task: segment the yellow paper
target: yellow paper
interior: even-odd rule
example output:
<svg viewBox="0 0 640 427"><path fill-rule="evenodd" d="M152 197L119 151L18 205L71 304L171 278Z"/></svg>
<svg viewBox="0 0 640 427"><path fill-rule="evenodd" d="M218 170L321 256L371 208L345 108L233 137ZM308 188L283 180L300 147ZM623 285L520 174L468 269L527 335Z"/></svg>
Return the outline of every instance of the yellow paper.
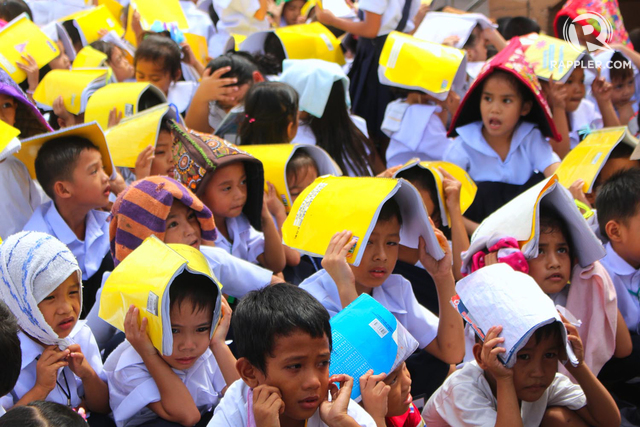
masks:
<svg viewBox="0 0 640 427"><path fill-rule="evenodd" d="M123 83L116 83L108 85L96 91L89 99L85 113L85 121L96 120L105 130L108 126L108 123L110 111L115 107L117 113L122 113L124 117L129 117L139 112L168 101L162 92L152 84L143 82L125 82Z"/></svg>
<svg viewBox="0 0 640 427"><path fill-rule="evenodd" d="M382 50L379 61L380 68L379 73L380 81L384 84L428 93L441 100L446 99L448 93L454 86L454 81L458 84L464 83L464 75L466 68L466 57L464 51L454 48L423 40L398 32L391 32L388 37Z"/></svg>
<svg viewBox="0 0 640 427"><path fill-rule="evenodd" d="M72 67L73 69L84 68L91 68L106 67L106 63L108 59L107 55L102 52L97 50L90 46L86 46L78 52L73 62Z"/></svg>
<svg viewBox="0 0 640 427"><path fill-rule="evenodd" d="M124 320L130 306L133 305L139 309L138 323L147 318L147 332L155 348L163 355L172 355L173 344L169 314L169 289L176 276L185 272L195 275L203 275L211 280L211 286L216 288L217 298L212 325L216 325L220 315L220 285L211 270L206 259L198 249L185 245L173 244L167 245L153 236L148 238L122 261L110 274L103 287L100 304L99 316L113 326L124 332ZM215 327L211 327L212 334Z"/></svg>
<svg viewBox="0 0 640 427"><path fill-rule="evenodd" d="M569 152L555 172L561 184L568 188L577 180L581 179L584 181L583 192L588 193L592 191L595 180L608 159L611 152L619 143L623 142L635 148L638 144L638 140L629 133L626 127L615 127L592 131L589 135L573 149Z"/></svg>
<svg viewBox="0 0 640 427"><path fill-rule="evenodd" d="M124 7L116 0L98 0L98 5L103 5L108 8L112 15L120 22L120 20ZM121 33L120 36L122 35Z"/></svg>
<svg viewBox="0 0 640 427"><path fill-rule="evenodd" d="M137 41L134 33L131 27L133 11L136 10L139 12L141 25L143 30L149 30L155 21L159 21L165 23L176 23L179 29L185 32L189 30L189 25L186 17L179 3L179 0L162 0L160 5L157 0L131 0L129 9L125 39L136 47Z"/></svg>
<svg viewBox="0 0 640 427"><path fill-rule="evenodd" d="M97 7L80 11L59 20L63 22L72 20L84 39L82 44L87 45L102 38L99 33L101 30L110 31L114 31L121 37L125 34L118 18L112 14L107 6L103 5Z"/></svg>
<svg viewBox="0 0 640 427"><path fill-rule="evenodd" d="M188 33L184 33L185 38L187 43L192 50L197 60L202 64L206 66L208 63L209 58L208 55L208 50L207 41L205 37L195 34Z"/></svg>
<svg viewBox="0 0 640 427"><path fill-rule="evenodd" d="M138 156L147 146L155 146L157 142L163 117L168 116L175 119L179 116L168 104L164 103L157 106L134 115L121 121L118 125L107 130L105 135L112 157L115 166L120 167L134 167ZM135 134L135 138L131 137Z"/></svg>
<svg viewBox="0 0 640 427"><path fill-rule="evenodd" d="M560 39L540 34L533 33L526 36L520 37L521 42L525 48L525 58L532 67L536 75L540 78L547 81L553 73L553 79L564 83L569 77L579 59L586 55L586 50L579 52L570 44Z"/></svg>
<svg viewBox="0 0 640 427"><path fill-rule="evenodd" d="M105 82L102 85L106 84L107 70L106 68L94 69L62 70L59 69L53 70L46 74L35 90L33 96L34 100L40 105L52 108L54 100L59 96L62 96L65 107L70 113L77 115L82 112L82 101L88 97L87 90L90 89L90 85L99 83L101 79Z"/></svg>
<svg viewBox="0 0 640 427"><path fill-rule="evenodd" d="M26 74L15 65L18 63L24 63L21 56L31 55L36 62L39 68L41 68L59 56L60 52L56 43L51 40L39 27L28 19L25 12L10 22L0 30L0 65L10 76L16 83L21 83L27 78Z"/></svg>
<svg viewBox="0 0 640 427"><path fill-rule="evenodd" d="M4 150L10 142L20 134L20 130L12 126L1 120L0 121L0 153Z"/></svg>

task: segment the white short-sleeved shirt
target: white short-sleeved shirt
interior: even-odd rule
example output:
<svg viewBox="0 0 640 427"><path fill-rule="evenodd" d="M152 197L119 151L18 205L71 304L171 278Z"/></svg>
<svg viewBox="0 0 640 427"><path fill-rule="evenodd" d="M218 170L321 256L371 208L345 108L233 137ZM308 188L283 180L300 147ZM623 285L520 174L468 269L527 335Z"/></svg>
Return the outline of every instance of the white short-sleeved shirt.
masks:
<svg viewBox="0 0 640 427"><path fill-rule="evenodd" d="M387 35L396 29L400 22L405 1L399 0L360 0L358 4L359 9L363 11L370 12L381 15L381 22L380 27L377 36ZM420 4L420 0L411 0L407 23L403 31L407 33L412 31L415 27L413 20L419 10Z"/></svg>
<svg viewBox="0 0 640 427"><path fill-rule="evenodd" d="M411 334L418 342L421 349L425 348L436 337L438 328L438 317L426 308L419 304L413 292L410 282L400 275L393 274L379 287L373 288L372 297L393 314L397 319ZM322 269L302 282L299 287L306 290L313 296L325 307L332 317L343 309L337 286L327 271Z"/></svg>
<svg viewBox="0 0 640 427"><path fill-rule="evenodd" d="M222 54L225 47L231 34L237 34L247 36L255 32L270 30L270 25L267 19L259 20L253 17L260 8L260 0L213 0L213 7L219 18L217 25L217 33L212 44L209 47L210 55L215 56Z"/></svg>
<svg viewBox="0 0 640 427"><path fill-rule="evenodd" d="M216 408L213 417L207 426L212 427L255 427L255 422L249 404L253 399L248 397L252 390L241 380L236 380L227 390L224 397ZM354 401L350 400L347 411L350 416L362 427L375 427L376 425L370 415ZM319 411L317 411L311 418L307 420L306 427L326 427L326 425L320 418Z"/></svg>
<svg viewBox="0 0 640 427"><path fill-rule="evenodd" d="M433 105L409 104L402 100L397 100L388 104L382 126L382 131L391 138L386 153L387 167L402 165L414 158L422 160L442 160L446 151L453 142L446 136L447 132L441 119L436 115L441 111L441 107Z"/></svg>
<svg viewBox="0 0 640 427"><path fill-rule="evenodd" d="M527 182L535 171L543 172L546 168L560 160L535 124L523 120L518 124L513 135L509 152L504 162L500 157L486 141L482 134L483 121L476 121L460 127L456 129L459 135L444 155L444 160L456 164L468 172L472 179L477 182L499 182L517 185L521 185Z"/></svg>
<svg viewBox="0 0 640 427"><path fill-rule="evenodd" d="M199 82L195 81L181 81L177 82L174 82L170 85L167 98L169 103L175 105L180 113L183 114L187 111L199 85Z"/></svg>
<svg viewBox="0 0 640 427"><path fill-rule="evenodd" d="M200 35L206 39L208 47L212 46L214 42L214 37L217 31L209 15L205 12L199 9L193 1L189 0L180 0L180 4L189 24L189 33ZM211 49L209 49L209 56L214 57L211 53Z"/></svg>
<svg viewBox="0 0 640 427"><path fill-rule="evenodd" d="M237 257L253 263L257 263L257 257L264 252L264 234L254 229L245 214L241 213L238 217L230 218L225 218L227 229L232 243L219 232L214 245L223 249L229 253Z"/></svg>
<svg viewBox="0 0 640 427"><path fill-rule="evenodd" d="M35 386L36 382L37 364L38 359L44 351L44 347L37 343L22 332L19 332L22 356L21 372L14 388L10 393L0 399L0 405L5 408L10 408ZM49 394L45 400L58 403L67 406L68 402L67 394L70 394L71 407L79 407L84 396L84 388L81 379L73 374L68 366L58 370L57 385ZM79 320L69 335L75 344L79 344L85 358L99 377L106 382L106 376L103 370L103 365L99 349L89 327L84 322Z"/></svg>
<svg viewBox="0 0 640 427"><path fill-rule="evenodd" d="M600 260L612 279L616 291L619 311L622 315L627 326L630 331L636 334L640 334L640 270L637 270L618 255L609 242L605 245L606 253L604 258Z"/></svg>
<svg viewBox="0 0 640 427"><path fill-rule="evenodd" d="M497 399L493 394L482 370L475 360L465 364L463 368L455 372L447 378L441 387L431 396L422 413L423 418L428 427L440 427L449 426L453 427L488 426L495 425L497 418ZM539 400L532 402L521 402L521 414L524 427L538 427L543 419L546 409L552 406L563 406L575 411L585 406L587 401L583 391L579 385L573 383L563 374L557 373L552 383Z"/></svg>
<svg viewBox="0 0 640 427"><path fill-rule="evenodd" d="M39 26L43 26L51 22L57 21L62 18L90 7L84 0L25 0L25 1L33 12L33 21Z"/></svg>
<svg viewBox="0 0 640 427"><path fill-rule="evenodd" d="M108 379L109 385L110 406L113 412L114 419L118 427L129 426L135 426L160 417L146 406L162 399L155 381L147 369L142 359L129 342L125 340L107 359L104 369ZM217 405L221 397L221 393L226 384L220 370L210 349L207 349L191 368L184 370L171 369L186 386L201 413L206 412Z"/></svg>
<svg viewBox="0 0 640 427"><path fill-rule="evenodd" d="M12 155L0 163L0 197L3 202L0 205L0 217L2 220L0 223L0 238L4 239L17 232L21 231L37 207L49 199L36 181L32 180L26 167L22 162Z"/></svg>
<svg viewBox="0 0 640 427"><path fill-rule="evenodd" d="M85 241L79 240L58 212L53 201L48 201L38 207L24 227L24 231L40 231L54 236L68 247L75 257L82 271L83 280L90 278L97 272L105 256L110 249L108 216L109 212L91 210L86 217Z"/></svg>
<svg viewBox="0 0 640 427"><path fill-rule="evenodd" d="M601 129L603 126L603 119L598 107L595 103L585 98L583 98L575 112L569 113L570 127L569 137L571 149L578 145L580 141L579 131L589 129Z"/></svg>

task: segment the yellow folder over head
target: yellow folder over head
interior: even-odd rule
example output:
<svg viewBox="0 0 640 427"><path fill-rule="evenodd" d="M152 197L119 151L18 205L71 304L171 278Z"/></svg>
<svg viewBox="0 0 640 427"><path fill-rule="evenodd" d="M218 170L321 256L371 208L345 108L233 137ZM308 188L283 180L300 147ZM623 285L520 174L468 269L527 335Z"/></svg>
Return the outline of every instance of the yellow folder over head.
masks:
<svg viewBox="0 0 640 427"><path fill-rule="evenodd" d="M164 23L176 23L179 29L185 32L189 30L189 24L182 8L178 0L162 0L160 5L157 0L130 0L125 39L132 44L137 47L137 41L134 33L131 27L133 13L136 9L140 15L140 21L142 29L146 31L150 29L154 22L158 21Z"/></svg>
<svg viewBox="0 0 640 427"><path fill-rule="evenodd" d="M60 52L56 43L51 40L41 29L28 18L25 12L11 21L0 30L0 65L11 77L16 83L21 83L27 78L26 74L15 65L19 62L24 63L21 56L31 55L36 62L39 68L41 68L59 56Z"/></svg>
<svg viewBox="0 0 640 427"><path fill-rule="evenodd" d="M163 118L179 120L179 116L174 107L164 103L124 119L116 126L109 129L104 133L111 153L114 165L118 167L134 167L138 156L147 146L155 146L157 142L161 127Z"/></svg>
<svg viewBox="0 0 640 427"><path fill-rule="evenodd" d="M121 38L124 34L124 30L120 24L119 19L113 15L105 5L83 10L67 16L60 19L61 22L65 22L72 21L79 33L83 46L86 46L91 43L100 39L101 37L99 33L101 30L110 31L115 31Z"/></svg>
<svg viewBox="0 0 640 427"><path fill-rule="evenodd" d="M212 336L219 320L221 311L221 286L213 274L205 257L199 250L187 245L177 244L165 244L156 237L151 236L125 258L110 274L103 287L100 304L99 317L124 332L124 320L130 306L133 305L139 309L138 325L144 317L148 321L147 332L155 348L163 355L170 356L173 350L173 338L170 315L170 287L178 276L185 275L206 279L199 282L203 285L208 284L215 293L215 304L210 334Z"/></svg>
<svg viewBox="0 0 640 427"><path fill-rule="evenodd" d="M255 157L262 162L264 168L265 180L265 188L267 191L266 180L273 184L288 213L291 209L292 203L290 190L287 184L286 169L289 162L295 153L299 151L304 151L314 160L318 168L318 176L328 175L341 176L342 173L339 167L325 150L317 146L305 144L267 144L263 145L243 145L242 149Z"/></svg>
<svg viewBox="0 0 640 427"><path fill-rule="evenodd" d="M12 126L1 120L0 121L0 154L8 146L10 142L16 138L20 134L20 130Z"/></svg>
<svg viewBox="0 0 640 427"><path fill-rule="evenodd" d="M466 79L466 54L462 50L423 40L395 31L388 36L381 53L379 61L378 75L381 83L386 85L424 92L440 100L445 100L450 90L461 91Z"/></svg>
<svg viewBox="0 0 640 427"><path fill-rule="evenodd" d="M307 24L293 25L279 28L274 31L269 31L253 33L245 39L239 49L253 53L259 52L263 54L268 34L273 33L277 36L285 53L286 59L309 59L314 58L345 65L345 60L340 43L336 37L324 26L318 22Z"/></svg>
<svg viewBox="0 0 640 427"><path fill-rule="evenodd" d="M627 127L613 127L592 131L573 149L569 152L555 172L561 184L567 188L571 186L576 180L581 179L584 181L583 192L587 193L591 193L597 177L607 161L613 149L621 143L627 144L634 149L631 159L636 159L640 158L640 152L637 138L636 138L629 132Z"/></svg>
<svg viewBox="0 0 640 427"><path fill-rule="evenodd" d="M525 51L525 59L530 64L538 78L544 80L549 80L552 74L554 80L563 83L567 81L570 76L572 71L577 67L580 60L586 59L586 65L594 64L586 50L578 51L570 44L563 40L550 36L534 33L519 37Z"/></svg>
<svg viewBox="0 0 640 427"><path fill-rule="evenodd" d="M110 84L96 91L90 98L87 104L85 115L85 121L96 120L104 129L108 127L109 114L112 109L116 108L117 113L122 113L124 117L129 117L139 112L160 104L168 102L162 91L152 84L144 82L124 82L118 83Z"/></svg>
<svg viewBox="0 0 640 427"><path fill-rule="evenodd" d="M88 122L83 124L65 128L52 132L35 136L27 139L22 140L22 148L14 155L25 164L32 178L36 180L35 167L35 160L40 149L45 142L52 140L64 140L64 138L75 136L87 139L99 149L102 159L102 161L106 174L115 179L115 170L104 134L100 126L95 122Z"/></svg>
<svg viewBox="0 0 640 427"><path fill-rule="evenodd" d="M417 159L412 159L403 166L395 173L394 177L403 178L403 172L413 168L420 168L432 175L437 187L438 200L437 202L441 213L442 224L445 226L450 226L451 222L450 214L446 205L443 184L443 177L438 168L441 168L453 176L458 181L462 184L460 194L460 209L463 214L471 205L477 193L477 187L474 181L470 177L467 172L455 164L443 161L420 161ZM447 215L442 215L443 211Z"/></svg>
<svg viewBox="0 0 640 427"><path fill-rule="evenodd" d="M53 103L58 96L62 96L65 107L70 113L77 115L85 111L89 97L99 88L106 85L108 72L108 68L98 68L96 69L88 69L66 70L58 69L49 71L39 84L34 92L33 97L40 108L51 110L53 107Z"/></svg>
<svg viewBox="0 0 640 427"><path fill-rule="evenodd" d="M445 256L438 242L419 193L408 181L389 178L324 176L317 179L299 195L282 228L283 240L286 245L312 256L323 256L332 237L338 232L349 229L358 241L347 257L347 261L355 266L359 265L371 234L376 225L380 211L385 202L393 197L399 206L402 218L402 224L400 232L400 243L409 247L417 248L420 235L425 239L427 252L437 259L441 259Z"/></svg>
<svg viewBox="0 0 640 427"><path fill-rule="evenodd" d="M72 64L72 69L90 68L107 67L107 62L108 58L106 54L102 52L97 50L90 46L84 46L77 54Z"/></svg>
<svg viewBox="0 0 640 427"><path fill-rule="evenodd" d="M104 5L119 22L122 16L122 13L124 9L124 6L120 4L117 0L98 0L98 5Z"/></svg>

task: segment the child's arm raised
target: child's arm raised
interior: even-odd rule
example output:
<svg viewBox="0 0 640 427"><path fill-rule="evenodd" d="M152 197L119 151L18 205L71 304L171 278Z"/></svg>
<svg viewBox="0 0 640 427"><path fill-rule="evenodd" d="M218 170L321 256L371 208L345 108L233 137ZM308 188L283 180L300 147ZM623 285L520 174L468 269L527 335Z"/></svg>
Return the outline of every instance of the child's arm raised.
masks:
<svg viewBox="0 0 640 427"><path fill-rule="evenodd" d="M462 279L461 266L462 266L461 253L469 249L470 244L468 235L466 231L460 205L460 201L461 183L458 181L444 169L440 168L440 171L444 177L443 182L443 188L445 195L445 201L451 221L450 228L451 227L453 267L453 274L456 281Z"/></svg>
<svg viewBox="0 0 640 427"><path fill-rule="evenodd" d="M263 203L261 215L261 220L264 237L264 252L257 257L258 262L264 267L276 273L280 272L285 268L286 264L285 246L282 243L282 239L272 219L267 206L267 195L263 199Z"/></svg>
<svg viewBox="0 0 640 427"><path fill-rule="evenodd" d="M222 303L222 316L214 333L210 344L210 348L220 369L227 386L231 385L233 382L241 378L235 366L237 361L235 357L225 342L226 337L229 329L232 310L225 298L223 296Z"/></svg>
<svg viewBox="0 0 640 427"><path fill-rule="evenodd" d="M147 322L145 317L138 326L138 316L139 310L132 305L126 315L124 323L126 338L141 357L145 365L155 382L160 394L160 401L151 403L147 406L160 417L166 420L188 426L195 425L200 419L201 415L195 403L186 386L157 352L146 332Z"/></svg>
<svg viewBox="0 0 640 427"><path fill-rule="evenodd" d="M359 427L359 425L352 417L348 415L347 411L353 384L353 378L344 374L333 375L329 379L329 390L332 397L331 401L326 400L322 402L319 409L321 420L330 427ZM335 382L340 382L340 389L336 386Z"/></svg>
<svg viewBox="0 0 640 427"><path fill-rule="evenodd" d="M279 197L274 185L267 181L268 191L265 192L266 204L270 214L275 218L277 229L281 239L282 239L282 228L287 216L285 208ZM284 248L286 261L286 265L294 267L300 263L300 253L293 249L283 244Z"/></svg>
<svg viewBox="0 0 640 427"><path fill-rule="evenodd" d="M79 377L82 381L85 393L84 397L86 404L86 409L103 414L107 414L111 412L109 404L109 392L107 383L100 378L85 357L79 344L72 344L67 348L70 352L69 359L69 367L73 373Z"/></svg>
<svg viewBox="0 0 640 427"><path fill-rule="evenodd" d="M238 91L237 82L237 78L221 78L221 76L232 70L231 67L224 67L212 72L210 68L205 69L198 87L195 93L185 117L185 123L187 127L201 132L209 133L215 131L209 124L208 120L209 112L209 102L214 101L225 101L229 102L234 100L233 94Z"/></svg>
<svg viewBox="0 0 640 427"><path fill-rule="evenodd" d="M381 14L372 13L368 11L364 11L364 21L359 21L357 22L342 18L338 18L330 11L326 9L320 9L316 11L316 16L319 22L328 26L332 26L354 35L372 39L377 37L381 24Z"/></svg>
<svg viewBox="0 0 640 427"><path fill-rule="evenodd" d="M330 241L329 245L321 263L323 268L327 271L336 284L339 294L343 309L358 297L355 285L355 277L351 269L346 260L346 257L349 251L356 243L351 231L342 231L334 235Z"/></svg>
<svg viewBox="0 0 640 427"><path fill-rule="evenodd" d="M591 85L593 95L597 102L598 107L602 116L604 127L609 127L620 126L620 122L617 114L611 100L611 97L613 89L612 85L599 75L601 71L599 67L597 70L597 76Z"/></svg>
<svg viewBox="0 0 640 427"><path fill-rule="evenodd" d="M552 112L554 123L558 132L562 138L559 140L550 139L550 143L554 151L562 159L571 149L569 135L569 125L566 110L566 99L568 95L567 89L564 84L556 82L551 74L548 84L548 88L545 92L546 97Z"/></svg>
<svg viewBox="0 0 640 427"><path fill-rule="evenodd" d="M59 350L57 346L47 346L36 362L36 380L33 388L23 395L23 397L16 402L14 406L21 406L26 405L35 400L45 400L49 394L56 386L56 382L59 369L68 366L67 357L71 352L67 349L63 351Z"/></svg>
<svg viewBox="0 0 640 427"><path fill-rule="evenodd" d="M378 427L386 427L386 423L385 418L388 411L388 396L391 387L383 382L386 377L385 373L373 375L373 370L370 370L360 377L360 387L362 398L362 405L373 419Z"/></svg>

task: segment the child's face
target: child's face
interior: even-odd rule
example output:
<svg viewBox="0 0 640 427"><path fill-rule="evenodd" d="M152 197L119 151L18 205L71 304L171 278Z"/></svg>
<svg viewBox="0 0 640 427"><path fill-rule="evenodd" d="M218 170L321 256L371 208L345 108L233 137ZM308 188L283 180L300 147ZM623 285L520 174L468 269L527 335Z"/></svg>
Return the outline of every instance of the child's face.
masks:
<svg viewBox="0 0 640 427"><path fill-rule="evenodd" d="M134 77L135 73L134 69L131 63L127 60L125 55L120 48L114 46L112 51L111 56L108 61L108 64L112 69L118 82L123 82Z"/></svg>
<svg viewBox="0 0 640 427"><path fill-rule="evenodd" d="M64 338L68 336L77 322L81 307L80 303L81 289L78 278L78 273L74 272L51 293L38 304L38 307L42 313L45 320L49 325L60 338Z"/></svg>
<svg viewBox="0 0 640 427"><path fill-rule="evenodd" d="M173 350L171 356L162 355L163 360L174 369L185 370L193 366L197 359L208 349L210 342L210 334L213 317L213 309L211 307L197 311L192 302L184 299L181 303L173 305L170 311L170 316L173 339Z"/></svg>
<svg viewBox="0 0 640 427"><path fill-rule="evenodd" d="M174 200L166 221L166 232L164 242L168 244L170 243L185 244L198 249L201 244L201 227L194 211L178 200Z"/></svg>
<svg viewBox="0 0 640 427"><path fill-rule="evenodd" d="M567 284L570 281L572 265L568 242L562 231L557 229L542 229L540 233L539 241L538 245L539 249L539 253L537 257L529 260L529 274L546 294L554 294L561 291Z"/></svg>
<svg viewBox="0 0 640 427"><path fill-rule="evenodd" d="M386 417L393 417L401 415L408 411L412 402L412 396L410 393L412 381L411 376L404 362L398 368L388 375L384 380L385 384L390 385L390 390L388 396L388 409Z"/></svg>
<svg viewBox="0 0 640 427"><path fill-rule="evenodd" d="M301 15L301 9L305 4L305 0L291 0L284 4L283 11L283 18L287 25L293 25L303 23L304 19Z"/></svg>
<svg viewBox="0 0 640 427"><path fill-rule="evenodd" d="M16 125L15 124L15 120L17 105L17 101L13 97L4 94L0 94L0 120L12 126Z"/></svg>
<svg viewBox="0 0 640 427"><path fill-rule="evenodd" d="M58 47L60 51L60 55L48 63L51 69L71 69L71 63L69 58L66 53L65 47L61 41L56 41Z"/></svg>
<svg viewBox="0 0 640 427"><path fill-rule="evenodd" d="M287 175L287 184L289 191L291 199L291 203L293 204L297 198L302 192L305 189L318 177L318 172L316 168L312 166L308 166L308 167L298 170L295 174Z"/></svg>
<svg viewBox="0 0 640 427"><path fill-rule="evenodd" d="M247 199L247 179L243 162L237 162L217 169L208 184L203 195L203 201L211 210L216 217L223 218L231 218L239 216L241 214Z"/></svg>
<svg viewBox="0 0 640 427"><path fill-rule="evenodd" d="M640 212L637 212L634 216L624 221L619 222L620 232L620 241L616 246L616 251L622 258L636 269L640 268L640 239L637 237L640 236Z"/></svg>
<svg viewBox="0 0 640 427"><path fill-rule="evenodd" d="M167 97L170 86L173 81L173 79L170 72L165 70L161 61L155 62L145 59L138 59L136 62L135 72L136 82L148 82L158 87Z"/></svg>
<svg viewBox="0 0 640 427"><path fill-rule="evenodd" d="M524 102L516 87L508 80L502 76L498 75L494 75L487 78L484 85L480 104L480 108L483 124L483 132L494 138L506 137L510 138L515 128L521 117L527 114L531 109L532 105L530 101Z"/></svg>
<svg viewBox="0 0 640 427"><path fill-rule="evenodd" d="M439 207L436 203L431 197L430 192L418 185L416 187L421 196L428 213L436 228L440 228L442 226L442 222Z"/></svg>
<svg viewBox="0 0 640 427"><path fill-rule="evenodd" d="M320 338L314 338L305 332L297 330L286 336L278 336L275 341L272 354L266 357L266 373L257 372L258 385L264 384L278 388L285 404L284 412L280 417L298 421L307 420L315 413L321 403L326 399L328 390L330 351L329 342L326 335Z"/></svg>
<svg viewBox="0 0 640 427"><path fill-rule="evenodd" d="M620 79L612 80L612 89L611 100L615 108L628 104L635 93L635 79L633 75L626 79Z"/></svg>
<svg viewBox="0 0 640 427"><path fill-rule="evenodd" d="M73 180L70 184L71 195L77 204L88 209L96 209L104 207L108 205L110 192L109 177L105 172L100 152L96 149L85 149L80 154L73 172Z"/></svg>
<svg viewBox="0 0 640 427"><path fill-rule="evenodd" d="M593 186L593 192L595 196L597 193L602 184L603 184L614 174L620 171L640 167L640 160L631 160L627 158L617 158L611 159L611 158L607 160L599 173Z"/></svg>
<svg viewBox="0 0 640 427"><path fill-rule="evenodd" d="M527 402L533 402L537 401L551 384L555 377L558 365L559 355L563 349L561 345L561 341L559 336L552 334L537 342L535 335L531 337L525 347L518 352L516 363L513 368L513 379L516 392L518 399Z"/></svg>
<svg viewBox="0 0 640 427"><path fill-rule="evenodd" d="M473 46L465 48L467 52L469 62L481 62L487 60L487 55L486 40L484 36L480 27L476 26L473 31L473 34L476 38L476 42Z"/></svg>
<svg viewBox="0 0 640 427"><path fill-rule="evenodd" d="M158 137L154 154L154 159L152 160L150 172L151 175L174 176L175 168L175 164L172 151L173 141L171 133L166 130L161 130Z"/></svg>
<svg viewBox="0 0 640 427"><path fill-rule="evenodd" d="M370 236L369 240L365 246L365 250L359 266L350 266L355 277L357 293L365 292L369 293L371 288L379 287L385 282L395 267L398 257L400 234L400 225L396 217L392 217L389 221L378 221Z"/></svg>
<svg viewBox="0 0 640 427"><path fill-rule="evenodd" d="M584 73L584 68L577 66L571 74L565 84L567 88L566 109L567 112L572 112L576 111L586 94L586 91L584 81L585 78Z"/></svg>

